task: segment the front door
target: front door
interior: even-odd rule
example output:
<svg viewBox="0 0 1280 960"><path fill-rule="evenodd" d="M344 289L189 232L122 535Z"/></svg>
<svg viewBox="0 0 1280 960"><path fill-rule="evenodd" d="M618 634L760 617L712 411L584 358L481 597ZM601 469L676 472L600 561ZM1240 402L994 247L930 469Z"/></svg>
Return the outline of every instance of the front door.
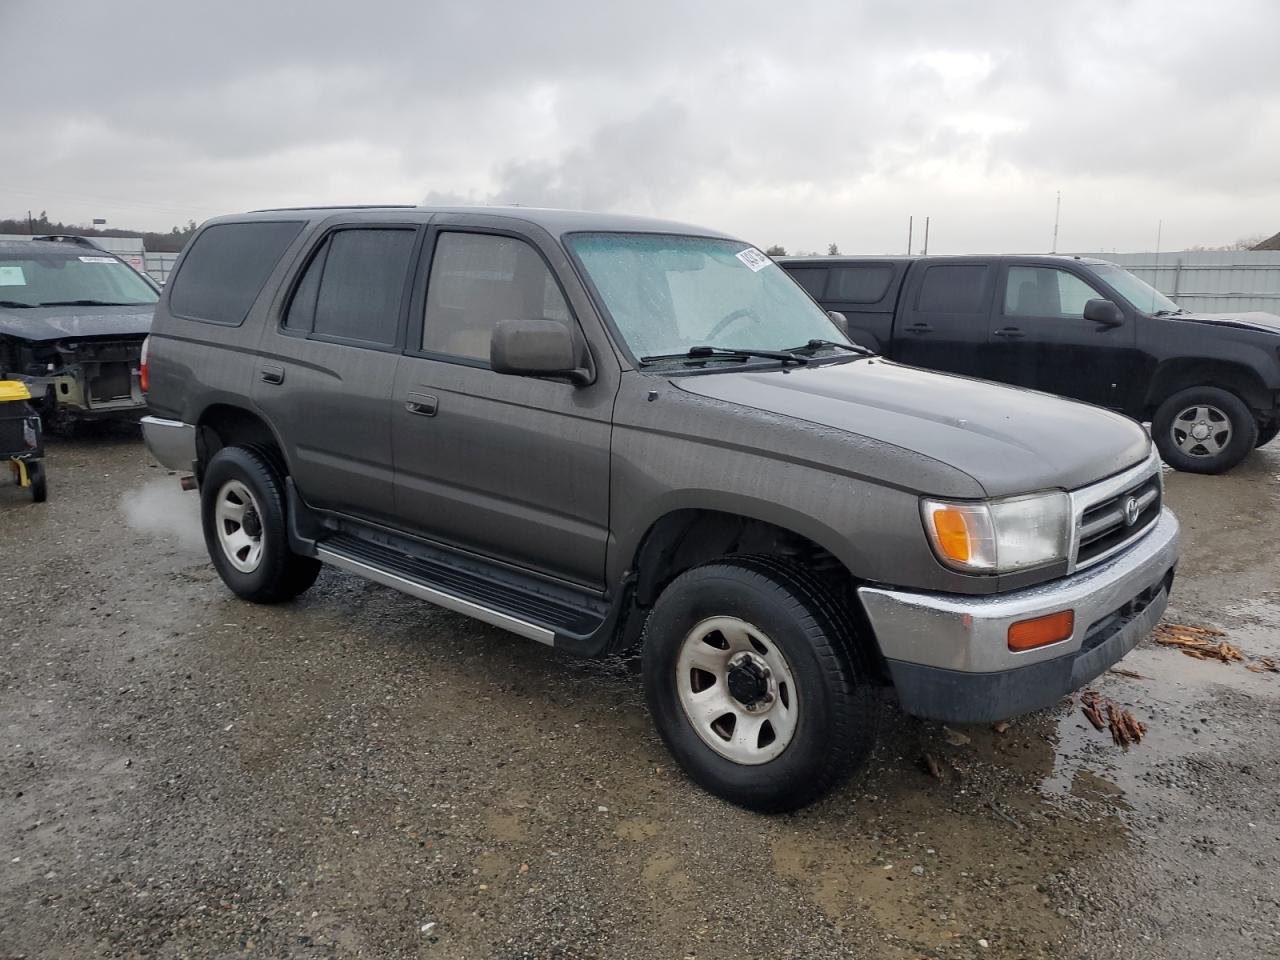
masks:
<svg viewBox="0 0 1280 960"><path fill-rule="evenodd" d="M294 484L310 505L373 520L394 518L391 435L392 386L404 335L409 277L420 230L412 225L340 225L327 233L311 248L306 265L261 343L254 399L283 441Z"/></svg>
<svg viewBox="0 0 1280 960"><path fill-rule="evenodd" d="M459 227L433 229L423 256L430 265L425 295L415 299L408 350L396 370L392 419L397 512L406 524L423 536L466 548L518 567L593 587L603 584L609 513L609 457L614 380L607 377L580 388L562 380L497 374L489 368L489 340L495 323L513 319L552 319L568 324L581 335L563 290L534 238ZM583 340L584 366L590 362Z"/></svg>
<svg viewBox="0 0 1280 960"><path fill-rule="evenodd" d="M949 259L945 262L925 262L916 265L908 277L908 285L894 330L892 358L901 362L930 369L982 377L991 377L987 352L987 321L990 310L995 269L987 263Z"/></svg>
<svg viewBox="0 0 1280 960"><path fill-rule="evenodd" d="M1086 301L1107 296L1074 272L1052 266L1011 264L1004 268L998 309L992 317L990 341L996 379L1120 410L1127 408L1127 392L1142 383L1139 357L1136 352L1135 327L1131 319L1112 327L1084 319L1083 312Z"/></svg>

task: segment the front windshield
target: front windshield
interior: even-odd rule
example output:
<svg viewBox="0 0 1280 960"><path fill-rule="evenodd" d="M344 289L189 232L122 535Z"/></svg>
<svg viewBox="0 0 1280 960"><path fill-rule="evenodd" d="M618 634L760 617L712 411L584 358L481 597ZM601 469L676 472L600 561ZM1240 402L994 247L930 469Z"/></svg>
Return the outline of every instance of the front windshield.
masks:
<svg viewBox="0 0 1280 960"><path fill-rule="evenodd" d="M1178 305L1147 283L1130 272L1116 265L1107 263L1088 265L1099 277L1109 284L1136 309L1150 313L1155 313L1159 311L1178 312Z"/></svg>
<svg viewBox="0 0 1280 960"><path fill-rule="evenodd" d="M629 349L637 358L681 354L696 346L744 350L786 350L804 346L813 340L849 343L830 319L784 271L756 248L738 241L689 236L615 233L587 233L570 236L568 244L581 262Z"/></svg>
<svg viewBox="0 0 1280 960"><path fill-rule="evenodd" d="M104 304L140 306L154 304L159 297L151 285L129 266L111 256L90 252L68 256L63 250L20 257L0 256L0 302L7 308L28 307L89 301L91 306Z"/></svg>

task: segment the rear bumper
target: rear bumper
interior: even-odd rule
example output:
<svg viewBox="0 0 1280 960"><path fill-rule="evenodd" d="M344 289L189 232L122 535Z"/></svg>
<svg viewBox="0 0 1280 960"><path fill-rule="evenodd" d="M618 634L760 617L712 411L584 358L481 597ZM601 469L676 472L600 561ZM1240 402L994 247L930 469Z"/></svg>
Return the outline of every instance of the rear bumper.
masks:
<svg viewBox="0 0 1280 960"><path fill-rule="evenodd" d="M862 587L858 593L887 663L903 710L919 716L956 722L989 722L1047 707L1100 674L1126 654L1151 631L1165 611L1179 549L1178 520L1166 508L1152 529L1130 548L1087 571L1024 590L984 597L913 593L880 588ZM1007 633L1013 623L1070 609L1075 613L1075 631L1067 640L1020 653L1008 650Z"/></svg>
<svg viewBox="0 0 1280 960"><path fill-rule="evenodd" d="M187 472L193 471L196 458L196 431L194 426L186 423L152 416L144 416L141 421L144 440L149 450L156 460L170 469Z"/></svg>

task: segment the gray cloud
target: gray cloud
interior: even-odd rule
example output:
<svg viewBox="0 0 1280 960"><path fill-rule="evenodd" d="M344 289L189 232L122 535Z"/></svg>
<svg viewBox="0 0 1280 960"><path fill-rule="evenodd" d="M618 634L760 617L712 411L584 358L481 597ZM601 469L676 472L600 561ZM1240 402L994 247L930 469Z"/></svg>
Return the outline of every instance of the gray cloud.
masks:
<svg viewBox="0 0 1280 960"><path fill-rule="evenodd" d="M1272 49L1280 28L1280 6L1266 0L1221 6L1140 0L1105 5L921 2L910 4L652 2L644 5L338 2L166 4L136 15L101 3L0 2L0 53L24 94L7 101L0 214L44 207L57 216L153 227L255 206L329 202L512 202L625 210L706 222L766 243L880 252L902 246L907 215L933 216L934 249L1043 249L1050 235L1054 190L1063 190L1063 246L1077 249L1146 246L1160 217L1169 243L1221 242L1278 228L1280 184L1272 169L1280 148L1280 63Z"/></svg>

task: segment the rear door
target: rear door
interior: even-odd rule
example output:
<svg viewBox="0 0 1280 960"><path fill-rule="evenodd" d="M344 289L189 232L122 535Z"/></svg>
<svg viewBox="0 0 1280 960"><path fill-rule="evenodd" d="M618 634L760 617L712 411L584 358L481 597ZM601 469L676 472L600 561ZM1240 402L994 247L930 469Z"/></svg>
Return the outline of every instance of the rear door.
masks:
<svg viewBox="0 0 1280 960"><path fill-rule="evenodd" d="M947 258L914 262L909 270L893 334L893 358L901 362L931 369L982 377L991 377L991 365L987 350L989 317L992 302L996 269L991 263L976 259Z"/></svg>
<svg viewBox="0 0 1280 960"><path fill-rule="evenodd" d="M254 399L280 435L297 489L311 505L372 520L394 519L390 409L397 362L404 340L411 271L422 229L408 223L350 223L331 226L311 245L302 268L278 304L261 342Z"/></svg>
<svg viewBox="0 0 1280 960"><path fill-rule="evenodd" d="M1116 409L1126 408L1126 391L1143 381L1141 358L1137 355L1135 325L1131 316L1118 326L1107 326L1083 319L1083 308L1088 299L1109 297L1084 276L1071 270L1043 264L1015 262L1002 267L997 311L991 326L992 378Z"/></svg>
<svg viewBox="0 0 1280 960"><path fill-rule="evenodd" d="M561 249L538 231L522 232L522 226L480 228L464 217L456 224L433 227L422 257L427 289L415 295L408 346L395 377L392 422L398 515L417 534L477 552L488 557L590 587L602 585L608 534L611 413L617 386L616 369L590 355L571 302L589 310ZM489 341L495 323L511 319L552 319L569 325L580 338L583 365L596 368L596 382L580 387L563 380L497 374L489 367Z"/></svg>

